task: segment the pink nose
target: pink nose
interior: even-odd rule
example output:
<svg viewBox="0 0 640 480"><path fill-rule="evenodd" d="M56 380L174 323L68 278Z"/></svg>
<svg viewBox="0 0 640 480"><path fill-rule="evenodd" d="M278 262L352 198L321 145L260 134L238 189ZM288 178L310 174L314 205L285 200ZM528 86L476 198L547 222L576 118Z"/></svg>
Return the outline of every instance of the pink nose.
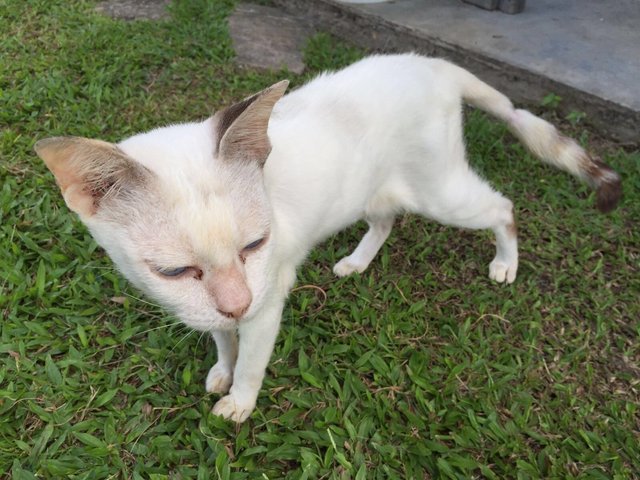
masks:
<svg viewBox="0 0 640 480"><path fill-rule="evenodd" d="M229 289L233 291L224 291L216 297L217 311L226 317L238 320L244 315L249 308L252 300L252 296L245 283L242 288L237 288L237 285Z"/></svg>
<svg viewBox="0 0 640 480"><path fill-rule="evenodd" d="M226 311L219 308L217 310L219 313L226 317L231 318L238 320L239 319L245 314L249 307L249 305L230 311Z"/></svg>
<svg viewBox="0 0 640 480"><path fill-rule="evenodd" d="M245 314L251 305L252 295L248 287L241 271L235 266L231 266L226 268L217 270L213 272L210 278L206 280L207 285L207 289L212 296L216 304L217 311L224 316L238 320Z"/></svg>

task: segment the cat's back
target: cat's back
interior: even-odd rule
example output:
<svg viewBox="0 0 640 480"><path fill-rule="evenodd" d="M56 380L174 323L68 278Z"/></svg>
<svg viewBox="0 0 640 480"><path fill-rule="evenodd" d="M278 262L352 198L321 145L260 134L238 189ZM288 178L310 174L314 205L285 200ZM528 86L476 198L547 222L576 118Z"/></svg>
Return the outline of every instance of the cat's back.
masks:
<svg viewBox="0 0 640 480"><path fill-rule="evenodd" d="M396 55L377 55L366 58L340 71L322 74L303 86L291 92L278 102L274 110L270 132L277 138L279 130L284 137L294 134L307 138L310 143L325 143L331 138L341 140L343 149L350 143L364 139L385 139L408 133L419 126L426 128L442 122L443 117L460 110L460 93L449 78L449 63L441 59L429 58L414 54Z"/></svg>
<svg viewBox="0 0 640 480"><path fill-rule="evenodd" d="M305 85L289 94L279 102L277 109L289 114L306 110L315 114L319 109L326 113L331 107L392 112L418 102L425 104L450 101L459 102L458 92L454 92L447 80L447 62L441 59L425 57L411 53L394 55L376 55L367 57L340 71L323 73Z"/></svg>

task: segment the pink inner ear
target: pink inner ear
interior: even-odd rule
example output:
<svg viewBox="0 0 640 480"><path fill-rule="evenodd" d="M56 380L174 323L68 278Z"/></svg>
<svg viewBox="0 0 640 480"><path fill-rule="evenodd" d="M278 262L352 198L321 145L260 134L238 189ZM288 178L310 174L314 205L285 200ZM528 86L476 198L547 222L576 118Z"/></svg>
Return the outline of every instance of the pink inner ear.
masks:
<svg viewBox="0 0 640 480"><path fill-rule="evenodd" d="M251 304L252 296L244 277L242 273L237 267L232 265L223 269L214 270L205 280L206 289L214 299L218 310L223 314L238 319L244 314Z"/></svg>
<svg viewBox="0 0 640 480"><path fill-rule="evenodd" d="M94 198L85 191L84 186L78 183L69 185L67 188L61 188L65 202L69 208L79 214L86 216L96 214L96 207Z"/></svg>
<svg viewBox="0 0 640 480"><path fill-rule="evenodd" d="M60 188L63 195L64 195L69 187L80 182L77 173L72 169L68 167L68 163L61 161L55 162L47 162L47 165L56 178L56 182Z"/></svg>
<svg viewBox="0 0 640 480"><path fill-rule="evenodd" d="M59 186L64 199L69 209L81 215L89 216L95 214L96 208L94 198L87 192L84 184L80 178L77 171L70 167L69 162L59 161L48 163L47 165L56 178L56 182Z"/></svg>

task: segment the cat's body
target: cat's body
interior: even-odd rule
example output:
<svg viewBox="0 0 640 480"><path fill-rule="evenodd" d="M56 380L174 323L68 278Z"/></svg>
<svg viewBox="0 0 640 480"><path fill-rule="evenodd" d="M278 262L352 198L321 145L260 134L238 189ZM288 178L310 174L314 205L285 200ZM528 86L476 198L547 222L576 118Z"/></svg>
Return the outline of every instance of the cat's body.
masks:
<svg viewBox="0 0 640 480"><path fill-rule="evenodd" d="M325 238L364 217L371 227L354 252L333 267L338 276L364 270L389 234L396 214L407 211L418 213L443 223L468 228L490 228L496 233L497 253L490 266L490 277L500 282L513 282L518 265L516 232L511 203L477 176L467 164L462 136L461 99L484 109L504 121L540 158L589 182L598 190L598 205L603 211L614 207L620 195L620 180L613 170L586 154L575 142L559 135L552 126L523 110L514 110L509 100L462 69L444 61L412 55L370 57L342 71L322 76L281 99L287 83L280 83L201 122L163 128L129 138L117 145L77 138L56 138L42 141L35 147L57 178L69 207L77 212L125 275L135 284L175 312L188 326L213 333L218 350L218 362L207 375L206 390L228 394L213 407L215 412L241 422L252 412L277 333L284 301L295 280L295 270L312 247Z"/></svg>

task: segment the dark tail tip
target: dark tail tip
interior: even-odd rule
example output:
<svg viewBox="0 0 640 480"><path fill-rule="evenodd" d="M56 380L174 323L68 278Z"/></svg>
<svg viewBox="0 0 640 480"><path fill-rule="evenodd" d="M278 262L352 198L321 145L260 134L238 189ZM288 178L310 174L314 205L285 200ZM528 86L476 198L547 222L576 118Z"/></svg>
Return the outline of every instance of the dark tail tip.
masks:
<svg viewBox="0 0 640 480"><path fill-rule="evenodd" d="M615 209L622 196L622 183L619 174L597 156L588 156L585 169L588 177L590 178L590 183L596 188L596 206L602 213L607 213Z"/></svg>
<svg viewBox="0 0 640 480"><path fill-rule="evenodd" d="M606 181L601 183L598 187L596 193L597 198L596 201L596 205L599 210L604 213L608 213L615 209L622 196L622 190L621 181L619 176L612 181Z"/></svg>

